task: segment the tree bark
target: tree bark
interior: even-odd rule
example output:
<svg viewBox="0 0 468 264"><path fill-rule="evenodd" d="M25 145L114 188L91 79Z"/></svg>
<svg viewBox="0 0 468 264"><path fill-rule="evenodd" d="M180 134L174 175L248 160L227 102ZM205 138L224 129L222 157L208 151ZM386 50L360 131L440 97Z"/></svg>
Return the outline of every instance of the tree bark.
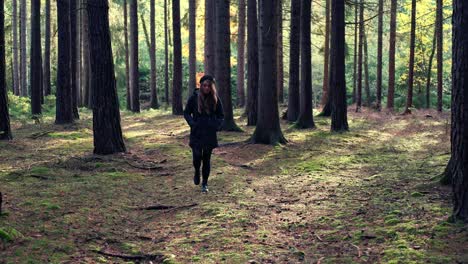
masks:
<svg viewBox="0 0 468 264"><path fill-rule="evenodd" d="M277 29L275 22L275 5L279 2L276 0L259 0L260 23L259 46L259 83L260 83L258 100L258 122L254 133L251 138L252 143L270 144L274 145L279 143L284 144L287 142L282 133L279 120L278 103L276 87L270 87L275 85L275 78L274 74L276 65L276 58L275 53L276 49L275 44Z"/></svg>
<svg viewBox="0 0 468 264"><path fill-rule="evenodd" d="M208 75L214 75L215 71L215 53L216 45L215 47L216 39L215 13L216 7L216 0L205 0L205 31L204 62L204 73Z"/></svg>
<svg viewBox="0 0 468 264"><path fill-rule="evenodd" d="M194 90L197 86L196 74L197 72L196 48L196 0L189 0L189 89L190 91Z"/></svg>
<svg viewBox="0 0 468 264"><path fill-rule="evenodd" d="M397 0L391 0L391 9L390 30L389 53L389 79L388 84L387 105L387 109L393 112L394 105L395 83L395 62L396 40L396 26L397 4Z"/></svg>
<svg viewBox="0 0 468 264"><path fill-rule="evenodd" d="M87 0L83 0L82 3L82 33L82 76L81 78L82 80L84 103L87 108L92 108L92 101L91 80L90 61L89 35L89 26L87 12L88 5L87 4Z"/></svg>
<svg viewBox="0 0 468 264"><path fill-rule="evenodd" d="M325 13L326 11L325 20L325 33L324 54L324 59L323 82L322 93L321 104L324 108L327 103L329 99L328 97L329 85L329 59L330 53L329 55L330 43L330 1L332 0L325 0L326 2Z"/></svg>
<svg viewBox="0 0 468 264"><path fill-rule="evenodd" d="M296 126L301 129L310 128L315 128L313 117L312 92L312 82L311 51L311 0L303 0L301 3L301 41L301 45L300 49L301 55L301 73L300 88L301 92L300 103L300 112Z"/></svg>
<svg viewBox="0 0 468 264"><path fill-rule="evenodd" d="M41 74L42 70L41 59L41 45L40 22L40 1L31 1L31 42L30 65L30 72L31 94L31 109L32 115L39 115L42 113L41 104Z"/></svg>
<svg viewBox="0 0 468 264"><path fill-rule="evenodd" d="M338 132L343 132L348 130L347 113L346 87L345 68L345 0L333 0L332 5L331 45L330 58L331 61L329 85L330 89L331 113L331 131Z"/></svg>
<svg viewBox="0 0 468 264"><path fill-rule="evenodd" d="M130 59L129 57L130 67L130 74L129 79L131 90L132 104L132 112L140 113L140 99L139 76L139 70L138 39L138 7L137 0L130 0L130 11L129 15L130 21L130 47L129 51Z"/></svg>
<svg viewBox="0 0 468 264"><path fill-rule="evenodd" d="M13 44L13 83L14 83L13 87L13 91L15 95L19 95L20 93L19 66L18 57L19 59L18 44L18 27L17 0L12 0L12 16Z"/></svg>
<svg viewBox="0 0 468 264"><path fill-rule="evenodd" d="M70 1L70 12L71 36L70 40L71 56L71 70L70 75L72 91L72 108L74 119L79 119L78 104L78 95L77 74L78 70L77 55L77 48L78 44L77 37L77 8L76 1Z"/></svg>
<svg viewBox="0 0 468 264"><path fill-rule="evenodd" d="M245 62L245 31L246 9L245 0L238 0L238 8L239 12L238 17L238 21L237 56L237 106L242 108L245 104L245 88L244 84L245 76L244 68Z"/></svg>
<svg viewBox="0 0 468 264"><path fill-rule="evenodd" d="M165 52L165 56L164 77L164 82L165 88L164 86L165 94L165 98L166 104L169 104L169 53L168 32L168 15L167 0L164 0L164 23L165 49L164 47Z"/></svg>
<svg viewBox="0 0 468 264"><path fill-rule="evenodd" d="M57 15L58 37L57 83L56 100L56 117L55 124L66 124L73 123L72 100L72 90L70 77L72 68L70 57L71 55L71 45L70 41L71 39L70 31L71 27L70 20L70 3L66 0L57 0Z"/></svg>
<svg viewBox="0 0 468 264"><path fill-rule="evenodd" d="M284 100L284 87L283 83L284 79L283 50L283 37L282 30L283 26L282 7L282 0L277 0L276 9L276 20L275 22L277 27L276 54L277 58L276 77L276 84L278 96L278 102L283 104Z"/></svg>
<svg viewBox="0 0 468 264"><path fill-rule="evenodd" d="M26 31L27 27L26 20L26 11L27 7L26 4L26 0L20 0L20 56L20 95L24 97L28 96L27 70L27 61L26 40Z"/></svg>
<svg viewBox="0 0 468 264"><path fill-rule="evenodd" d="M377 102L376 103L376 107L377 111L381 111L382 106L382 69L383 65L382 61L383 55L383 0L379 0L378 28L377 59L377 71L376 98Z"/></svg>
<svg viewBox="0 0 468 264"><path fill-rule="evenodd" d="M108 13L108 0L88 0L88 15L90 39L91 68L93 73L92 77L93 103L93 124L94 146L94 153L101 155L111 154L126 151L125 145L123 140L120 122L119 106L114 73L114 69Z"/></svg>
<svg viewBox="0 0 468 264"><path fill-rule="evenodd" d="M287 116L287 120L290 122L296 122L299 116L300 106L300 89L299 91L300 83L299 69L300 65L300 30L301 16L300 18L301 10L301 0L291 0L291 11L290 34L290 49L289 72L288 105Z"/></svg>
<svg viewBox="0 0 468 264"><path fill-rule="evenodd" d="M150 3L150 41L151 45L150 49L151 71L151 79L150 83L151 95L150 107L153 109L158 109L159 105L157 93L156 67L156 40L155 35L156 31L155 26L155 0L151 0Z"/></svg>
<svg viewBox="0 0 468 264"><path fill-rule="evenodd" d="M218 0L216 3L216 36L215 69L216 83L223 106L224 114L224 121L222 125L222 130L227 131L240 131L240 128L235 124L233 116L233 111L231 91L231 77L230 54L231 56L230 47L230 38L231 34L230 29L230 14L229 10L230 4L230 0Z"/></svg>
<svg viewBox="0 0 468 264"><path fill-rule="evenodd" d="M364 63L365 83L365 88L366 98L365 105L370 108L371 104L370 84L369 82L369 61L368 50L367 35L364 27Z"/></svg>
<svg viewBox="0 0 468 264"><path fill-rule="evenodd" d="M5 46L4 15L5 17L4 8L4 1L0 0L0 62L0 140L8 140L12 139L12 136L10 124L8 104L7 90L6 79L6 71L5 50Z"/></svg>
<svg viewBox="0 0 468 264"><path fill-rule="evenodd" d="M359 38L358 59L358 73L357 84L356 105L356 112L360 112L362 104L362 91L363 69L363 52L364 30L364 7L363 0L360 0L359 5Z"/></svg>
<svg viewBox="0 0 468 264"><path fill-rule="evenodd" d="M124 23L124 34L125 56L125 72L126 94L126 109L130 111L132 110L132 103L131 90L129 78L130 78L130 72L129 51L129 42L128 23L128 17L127 0L123 1Z"/></svg>
<svg viewBox="0 0 468 264"><path fill-rule="evenodd" d="M442 113L443 105L443 0L437 0L436 22L437 40L437 81L438 79L437 86L437 110Z"/></svg>
<svg viewBox="0 0 468 264"><path fill-rule="evenodd" d="M433 60L435 53L437 42L437 29L435 29L434 32L433 45L430 56L429 60L429 64L427 70L426 89L426 108L429 109L430 107L430 90L432 74L432 70Z"/></svg>
<svg viewBox="0 0 468 264"><path fill-rule="evenodd" d="M182 58L181 51L182 47L181 40L180 10L180 0L173 0L172 5L173 32L173 42L174 46L173 53L174 51L173 72L173 82L172 105L172 113L175 115L183 115L182 92Z"/></svg>
<svg viewBox="0 0 468 264"><path fill-rule="evenodd" d="M415 39L416 17L416 0L412 0L411 26L410 43L410 51L409 66L408 81L408 85L406 105L405 109L404 114L411 114L411 109L413 105L413 91L414 75L414 71L415 49Z"/></svg>
<svg viewBox="0 0 468 264"><path fill-rule="evenodd" d="M357 67L358 47L358 32L359 25L358 21L359 11L359 5L357 1L356 0L354 4L355 8L355 14L354 19L355 17L354 24L354 45L353 66L353 83L352 102L356 104L357 90Z"/></svg>
<svg viewBox="0 0 468 264"><path fill-rule="evenodd" d="M247 100L246 110L247 118L247 126L254 126L257 124L258 108L258 98L259 78L258 43L258 31L257 4L257 0L247 0L248 8L247 21L248 25L247 29L248 39L248 60L247 93L248 91Z"/></svg>
<svg viewBox="0 0 468 264"><path fill-rule="evenodd" d="M461 220L468 223L468 126L468 79L465 77L468 76L468 27L465 26L468 24L468 3L463 0L453 0L453 16L452 20L453 24L452 69L452 114L451 147L452 152L451 159L452 165L451 170L454 208L452 216L452 220Z"/></svg>

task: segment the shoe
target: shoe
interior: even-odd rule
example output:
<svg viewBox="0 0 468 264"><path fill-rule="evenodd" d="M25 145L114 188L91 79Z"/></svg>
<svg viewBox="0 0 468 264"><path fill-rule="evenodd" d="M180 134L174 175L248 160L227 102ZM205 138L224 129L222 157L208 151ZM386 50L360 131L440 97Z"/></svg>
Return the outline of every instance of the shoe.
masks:
<svg viewBox="0 0 468 264"><path fill-rule="evenodd" d="M197 185L201 184L200 183L200 171L196 170L198 171L195 171L194 179L192 180L194 180L194 184Z"/></svg>
<svg viewBox="0 0 468 264"><path fill-rule="evenodd" d="M202 193L208 193L209 189L208 191L208 187L207 184L202 184Z"/></svg>

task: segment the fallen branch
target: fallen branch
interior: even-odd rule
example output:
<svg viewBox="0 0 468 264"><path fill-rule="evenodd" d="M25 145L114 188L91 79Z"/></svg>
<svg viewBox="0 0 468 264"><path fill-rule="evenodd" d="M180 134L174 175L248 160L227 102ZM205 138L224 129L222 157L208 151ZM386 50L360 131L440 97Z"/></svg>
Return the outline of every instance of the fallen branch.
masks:
<svg viewBox="0 0 468 264"><path fill-rule="evenodd" d="M361 249L357 246L353 244L350 244L357 249L358 253L358 258L361 258L362 254Z"/></svg>
<svg viewBox="0 0 468 264"><path fill-rule="evenodd" d="M180 206L164 205L156 205L145 207L137 208L137 210L172 210L188 208L194 207L198 205L199 204L195 203L193 204Z"/></svg>
<svg viewBox="0 0 468 264"><path fill-rule="evenodd" d="M27 137L33 139L37 139L41 137L45 136L54 131L50 130L48 131L46 131L34 133Z"/></svg>
<svg viewBox="0 0 468 264"><path fill-rule="evenodd" d="M43 180L48 180L51 178L44 176L40 175L36 175L32 174L33 175L28 175L31 177Z"/></svg>
<svg viewBox="0 0 468 264"><path fill-rule="evenodd" d="M92 250L95 252L102 255L111 257L120 258L126 260L151 260L161 262L164 260L164 255L160 254L149 254L135 255L131 255L115 253L108 252L100 250Z"/></svg>

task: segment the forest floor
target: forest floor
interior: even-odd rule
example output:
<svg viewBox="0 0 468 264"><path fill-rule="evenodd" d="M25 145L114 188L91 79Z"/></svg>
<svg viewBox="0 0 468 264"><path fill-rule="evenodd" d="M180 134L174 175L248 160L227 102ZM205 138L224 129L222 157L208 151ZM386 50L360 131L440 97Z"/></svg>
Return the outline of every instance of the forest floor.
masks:
<svg viewBox="0 0 468 264"><path fill-rule="evenodd" d="M23 119L13 119L14 141L0 143L0 190L3 194L3 214L0 218L0 263L121 263L125 262L206 263L468 263L468 226L446 222L451 210L450 188L441 186L430 179L442 173L449 157L449 117L435 112L418 112L410 116L393 115L366 110L362 113L349 112L350 133L334 134L329 132L329 119L316 117L316 130L297 130L282 122L283 131L290 144L279 146L250 145L243 143L253 132L236 110L236 120L245 132L239 133L222 132L219 136L221 143L227 143L214 151L209 194L203 194L192 182L193 172L188 137L188 127L182 117L171 116L168 111L145 111L141 114L122 113L122 120L128 153L104 157L92 156L92 119L89 111L83 110L79 121L69 126L54 126L52 115L45 117L39 125Z"/></svg>

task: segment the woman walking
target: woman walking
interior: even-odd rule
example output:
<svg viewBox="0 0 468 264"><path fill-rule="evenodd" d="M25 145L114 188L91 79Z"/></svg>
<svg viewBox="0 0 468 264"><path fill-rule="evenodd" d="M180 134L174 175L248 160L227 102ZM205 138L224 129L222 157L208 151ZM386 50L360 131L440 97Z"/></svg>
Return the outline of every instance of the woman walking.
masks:
<svg viewBox="0 0 468 264"><path fill-rule="evenodd" d="M188 100L184 112L184 117L190 127L190 142L189 144L192 149L193 161L193 165L195 169L194 178L194 185L200 185L200 168L203 162L202 175L202 193L208 192L208 179L211 167L210 162L212 150L218 146L217 133L220 129L224 120L223 107L220 99L217 95L214 77L205 74L200 80L200 88L195 89L193 93Z"/></svg>

